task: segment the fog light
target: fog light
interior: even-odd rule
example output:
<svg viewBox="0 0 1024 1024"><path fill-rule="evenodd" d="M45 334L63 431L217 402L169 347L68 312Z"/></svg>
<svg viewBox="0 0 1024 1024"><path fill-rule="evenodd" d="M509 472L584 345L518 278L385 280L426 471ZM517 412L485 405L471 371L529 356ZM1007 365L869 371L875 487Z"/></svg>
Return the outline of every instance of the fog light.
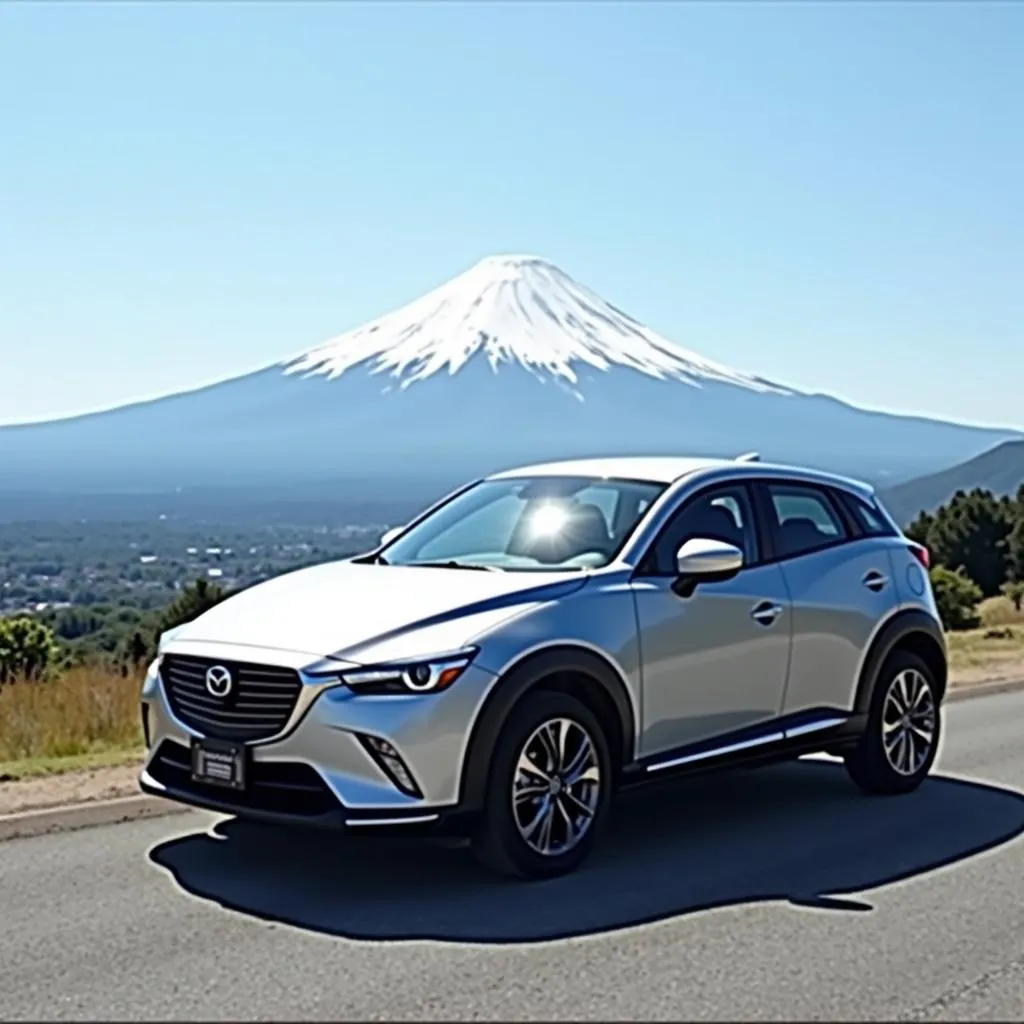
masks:
<svg viewBox="0 0 1024 1024"><path fill-rule="evenodd" d="M422 799L423 794L395 747L387 741L375 736L358 734L360 741L376 763L395 786L406 794Z"/></svg>

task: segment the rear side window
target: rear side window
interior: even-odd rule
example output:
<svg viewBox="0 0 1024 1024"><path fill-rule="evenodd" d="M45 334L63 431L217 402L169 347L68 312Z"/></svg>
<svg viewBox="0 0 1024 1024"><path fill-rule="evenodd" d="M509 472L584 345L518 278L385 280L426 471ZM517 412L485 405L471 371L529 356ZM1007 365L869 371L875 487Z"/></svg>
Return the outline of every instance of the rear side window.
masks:
<svg viewBox="0 0 1024 1024"><path fill-rule="evenodd" d="M895 536L896 531L883 512L872 503L868 502L856 495L843 491L841 498L863 534L870 537Z"/></svg>
<svg viewBox="0 0 1024 1024"><path fill-rule="evenodd" d="M765 486L769 497L771 510L774 514L777 555L782 558L794 557L832 546L846 539L848 535L838 512L825 492L814 487L805 485L767 483Z"/></svg>

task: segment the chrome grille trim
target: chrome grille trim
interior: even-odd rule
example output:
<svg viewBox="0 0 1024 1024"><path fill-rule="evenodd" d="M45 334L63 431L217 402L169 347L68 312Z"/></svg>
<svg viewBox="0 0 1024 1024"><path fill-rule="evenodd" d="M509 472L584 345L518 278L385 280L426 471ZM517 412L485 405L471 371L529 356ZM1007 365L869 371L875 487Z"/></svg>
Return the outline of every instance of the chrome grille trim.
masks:
<svg viewBox="0 0 1024 1024"><path fill-rule="evenodd" d="M245 742L264 742L283 734L293 724L300 707L303 713L315 694L308 694L300 673L294 669L205 657L166 654L161 658L160 675L168 705L175 718L191 730L205 736ZM234 685L227 698L215 697L206 690L205 679L207 669L215 665L222 665L231 671Z"/></svg>

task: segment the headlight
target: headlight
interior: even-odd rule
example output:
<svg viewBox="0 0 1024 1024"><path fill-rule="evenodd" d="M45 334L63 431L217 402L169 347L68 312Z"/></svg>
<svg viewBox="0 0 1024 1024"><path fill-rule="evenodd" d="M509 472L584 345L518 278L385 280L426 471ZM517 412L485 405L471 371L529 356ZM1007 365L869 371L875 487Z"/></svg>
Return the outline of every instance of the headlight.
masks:
<svg viewBox="0 0 1024 1024"><path fill-rule="evenodd" d="M159 684L159 671L160 659L159 656L149 664L141 686L141 696L144 700L151 699L155 696L156 691Z"/></svg>
<svg viewBox="0 0 1024 1024"><path fill-rule="evenodd" d="M401 694L438 692L449 687L460 677L476 655L476 649L468 649L418 660L380 665L346 671L339 676L349 688L357 693L380 694Z"/></svg>

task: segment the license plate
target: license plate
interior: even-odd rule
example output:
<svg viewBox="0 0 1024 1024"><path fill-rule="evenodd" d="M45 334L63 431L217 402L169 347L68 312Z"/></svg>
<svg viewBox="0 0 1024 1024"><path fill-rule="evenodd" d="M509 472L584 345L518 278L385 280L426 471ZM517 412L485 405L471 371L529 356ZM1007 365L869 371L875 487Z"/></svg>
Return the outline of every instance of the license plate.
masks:
<svg viewBox="0 0 1024 1024"><path fill-rule="evenodd" d="M191 747L192 763L192 777L194 781L237 790L245 789L246 773L245 749L243 745L224 741L202 740L194 740Z"/></svg>

